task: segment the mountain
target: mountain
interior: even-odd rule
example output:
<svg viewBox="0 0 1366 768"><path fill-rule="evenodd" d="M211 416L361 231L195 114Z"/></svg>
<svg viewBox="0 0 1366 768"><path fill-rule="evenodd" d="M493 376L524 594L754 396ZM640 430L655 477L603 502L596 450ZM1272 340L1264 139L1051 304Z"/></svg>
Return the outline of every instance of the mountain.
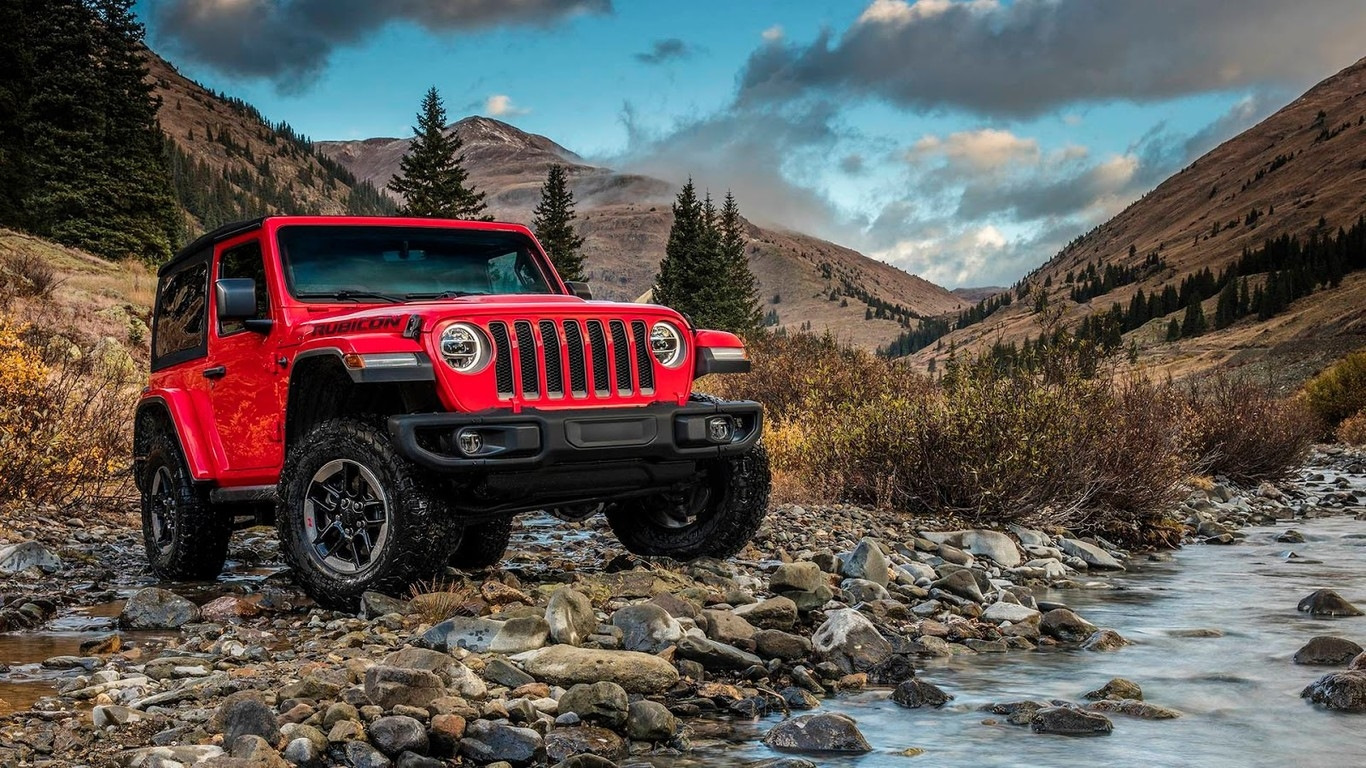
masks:
<svg viewBox="0 0 1366 768"><path fill-rule="evenodd" d="M983 351L998 343L1015 344L1041 333L1035 306L1041 292L1052 306L1065 308L1063 324L1079 330L1089 317L1119 308L1126 313L1140 290L1147 299L1200 277L1205 287L1195 293L1212 328L1219 304L1203 271L1218 281L1225 269L1236 273L1236 288L1286 293L1290 275L1296 275L1296 293L1305 293L1269 318L1253 313L1227 327L1171 342L1166 341L1171 320L1184 321L1184 312L1170 311L1126 325L1122 344L1137 347L1139 361L1157 371L1181 376L1211 368L1247 366L1294 383L1326 362L1366 343L1366 272L1350 270L1365 260L1360 229L1344 248L1349 270L1336 287L1314 289L1319 261L1298 252L1350 232L1366 211L1366 63L1364 59L1321 82L1270 117L1200 157L1107 222L1078 238L1015 286L1016 301L975 324L953 332L914 356L913 363L925 367L951 344L958 350ZM1256 257L1268 240L1293 236L1298 250L1274 246L1267 254L1290 253L1276 268L1240 261L1247 250ZM1095 281L1085 277L1094 267Z"/></svg>
<svg viewBox="0 0 1366 768"><path fill-rule="evenodd" d="M575 197L590 279L599 297L632 301L650 289L663 253L672 221L671 204L677 188L665 181L594 165L546 137L527 133L500 121L474 115L449 126L464 142L465 164L474 185L486 192L490 212L498 219L529 223L550 164L566 165ZM764 299L764 311L786 328L833 332L840 338L870 348L887 343L915 321L915 316L933 316L958 311L967 303L939 286L849 249L805 234L749 224L750 260ZM316 141L318 150L359 179L382 189L397 171L410 139L374 138L359 141Z"/></svg>

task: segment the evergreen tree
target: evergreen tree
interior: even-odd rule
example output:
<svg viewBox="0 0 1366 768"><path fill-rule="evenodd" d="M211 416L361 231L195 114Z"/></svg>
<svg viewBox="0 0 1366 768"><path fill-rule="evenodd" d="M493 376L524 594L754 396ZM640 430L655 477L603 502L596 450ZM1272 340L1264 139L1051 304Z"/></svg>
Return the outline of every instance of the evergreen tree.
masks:
<svg viewBox="0 0 1366 768"><path fill-rule="evenodd" d="M720 285L725 323L719 328L742 334L751 334L762 325L758 282L750 268L746 252L746 233L734 195L728 192L723 202L718 225L720 236L720 259L724 264L725 272ZM842 302L842 306L847 306L847 302Z"/></svg>
<svg viewBox="0 0 1366 768"><path fill-rule="evenodd" d="M575 216L573 192L568 187L566 170L561 164L555 164L550 167L546 180L541 189L541 199L534 211L533 229L538 239L549 254L554 265L563 280L570 281L586 281L583 258L580 252L585 239L577 234L574 224Z"/></svg>
<svg viewBox="0 0 1366 768"><path fill-rule="evenodd" d="M1180 328L1181 336L1187 338L1197 336L1207 331L1207 324L1202 305L1199 301L1193 301L1188 305Z"/></svg>
<svg viewBox="0 0 1366 768"><path fill-rule="evenodd" d="M1169 322L1166 337L1167 341L1178 341L1181 337L1181 324L1173 317Z"/></svg>
<svg viewBox="0 0 1366 768"><path fill-rule="evenodd" d="M1216 309L1215 328L1222 329L1231 326L1238 318L1238 306L1239 302L1237 280L1229 276L1219 294Z"/></svg>
<svg viewBox="0 0 1366 768"><path fill-rule="evenodd" d="M447 114L437 89L432 86L424 97L414 130L415 137L400 163L400 174L389 182L388 188L404 197L405 202L398 213L405 216L483 220L492 220L486 213L485 195L468 184L468 174L464 167L463 142L454 131L446 133Z"/></svg>
<svg viewBox="0 0 1366 768"><path fill-rule="evenodd" d="M695 187L690 179L680 191L673 206L674 221L654 289L654 300L686 314L697 327L726 329L732 317L723 299L728 268L721 256L721 237L716 212L709 195L702 201L697 198Z"/></svg>

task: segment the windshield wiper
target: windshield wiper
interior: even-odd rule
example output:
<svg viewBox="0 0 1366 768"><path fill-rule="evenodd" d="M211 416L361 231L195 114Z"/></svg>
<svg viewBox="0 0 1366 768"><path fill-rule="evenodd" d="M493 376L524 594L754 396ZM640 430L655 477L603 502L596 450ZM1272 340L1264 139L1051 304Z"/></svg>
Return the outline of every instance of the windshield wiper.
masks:
<svg viewBox="0 0 1366 768"><path fill-rule="evenodd" d="M449 290L436 293L409 293L405 294L405 298L409 300L418 299L432 299L437 300L473 296L490 295L485 292L462 291L456 290Z"/></svg>
<svg viewBox="0 0 1366 768"><path fill-rule="evenodd" d="M344 289L332 292L322 292L299 294L300 298L330 298L342 301L357 301L363 299L377 299L391 304L402 303L403 299L381 292Z"/></svg>

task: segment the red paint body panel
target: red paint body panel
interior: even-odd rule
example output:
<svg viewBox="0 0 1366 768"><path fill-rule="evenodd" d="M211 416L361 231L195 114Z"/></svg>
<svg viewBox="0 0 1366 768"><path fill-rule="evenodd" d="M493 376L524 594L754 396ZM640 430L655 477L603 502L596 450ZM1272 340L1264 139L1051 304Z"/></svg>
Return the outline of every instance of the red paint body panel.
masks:
<svg viewBox="0 0 1366 768"><path fill-rule="evenodd" d="M281 226L435 227L512 232L536 242L528 228L513 224L401 218L291 216L266 218L260 228L215 244L209 289L207 356L153 372L145 398L164 399L176 424L194 478L228 486L275 484L284 460L283 424L294 360L302 353L332 349L344 355L390 352L422 352L432 360L440 402L451 412L474 412L498 409L632 408L659 402L685 404L691 391L693 364L698 347L743 347L732 333L691 329L677 312L661 306L584 300L571 294L537 244L534 258L555 294L495 295L390 304L379 301L301 301L288 294L275 235ZM648 388L639 369L632 368L632 387L601 392L589 365L587 393L551 395L547 377L554 375L540 323L549 322L560 350L561 375L567 378L568 324L584 328L592 320L610 332L612 322L621 321L628 337L625 349L608 339L608 368L615 375L618 352L626 352L635 366L643 360L652 366ZM438 348L441 331L457 320L470 323L490 335L495 323L512 330L520 320L534 328L535 349L523 349L512 333L510 353L519 359L530 354L536 359L537 397L523 396L522 365L513 365L514 392L499 392L496 380L497 354L481 372L462 375L444 362ZM261 245L273 327L268 334L244 331L228 335L219 334L213 282L222 252L256 239ZM657 321L669 321L681 331L686 345L685 356L674 368L664 368L631 337L632 322L643 323L646 331ZM415 340L402 335L413 315L422 317L422 332ZM220 378L205 378L204 370L221 366L226 371ZM584 353L591 358L591 345L584 340Z"/></svg>

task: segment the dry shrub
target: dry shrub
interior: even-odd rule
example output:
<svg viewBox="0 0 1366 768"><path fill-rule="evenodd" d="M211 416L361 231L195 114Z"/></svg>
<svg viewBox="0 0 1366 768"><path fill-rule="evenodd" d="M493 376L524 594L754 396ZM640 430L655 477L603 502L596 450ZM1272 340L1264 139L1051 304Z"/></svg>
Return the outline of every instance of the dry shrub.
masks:
<svg viewBox="0 0 1366 768"><path fill-rule="evenodd" d="M1347 445L1358 446L1366 445L1366 411L1360 411L1346 419L1338 426L1335 435L1338 441Z"/></svg>
<svg viewBox="0 0 1366 768"><path fill-rule="evenodd" d="M1331 430L1349 417L1366 408L1366 349L1351 353L1304 384L1303 400L1313 412Z"/></svg>
<svg viewBox="0 0 1366 768"><path fill-rule="evenodd" d="M484 606L477 588L471 584L462 582L449 582L435 579L429 582L423 582L413 585L410 589L410 602L415 612L423 622L434 624L456 616L478 616Z"/></svg>
<svg viewBox="0 0 1366 768"><path fill-rule="evenodd" d="M39 349L26 342L23 332L0 320L0 507L12 507L18 503L70 505L109 501L127 494L132 406L136 398L131 390L133 377L126 368L105 365L93 359L45 361Z"/></svg>
<svg viewBox="0 0 1366 768"><path fill-rule="evenodd" d="M31 298L45 301L51 299L53 294L63 281L59 278L56 268L35 253L21 251L7 254L0 258L0 292L12 297Z"/></svg>
<svg viewBox="0 0 1366 768"><path fill-rule="evenodd" d="M1200 471L1226 476L1240 483L1282 480L1301 466L1315 437L1323 432L1322 425L1307 405L1300 400L1278 398L1270 389L1243 378L1221 373L1190 383L1188 395L1192 440Z"/></svg>

